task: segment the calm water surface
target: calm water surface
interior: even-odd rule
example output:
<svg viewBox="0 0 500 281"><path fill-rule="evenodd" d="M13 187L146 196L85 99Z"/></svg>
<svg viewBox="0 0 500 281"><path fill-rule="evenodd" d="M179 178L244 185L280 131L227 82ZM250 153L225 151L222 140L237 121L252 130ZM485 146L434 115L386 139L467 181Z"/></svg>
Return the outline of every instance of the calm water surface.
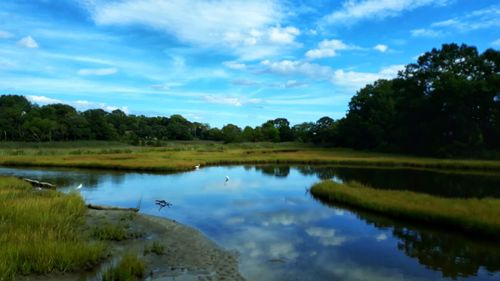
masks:
<svg viewBox="0 0 500 281"><path fill-rule="evenodd" d="M163 174L128 173L78 170L50 169L43 170L0 168L0 174L12 174L56 183L66 192L83 183L80 192L87 202L135 208L141 201L141 212L171 218L198 229L225 249L237 251L240 255L240 271L249 280L466 280L500 280L500 242L489 242L463 237L457 234L396 221L367 213L324 204L312 198L305 190L320 179L331 178L338 181L355 180L381 188L399 189L403 187L413 190L448 197L500 197L500 176L496 174L466 174L394 169L295 167L276 167L268 166L256 167L237 166L233 167L210 167L191 172L167 175ZM159 210L153 201L157 199L163 199L173 203L172 207ZM227 175L231 180L224 182Z"/></svg>

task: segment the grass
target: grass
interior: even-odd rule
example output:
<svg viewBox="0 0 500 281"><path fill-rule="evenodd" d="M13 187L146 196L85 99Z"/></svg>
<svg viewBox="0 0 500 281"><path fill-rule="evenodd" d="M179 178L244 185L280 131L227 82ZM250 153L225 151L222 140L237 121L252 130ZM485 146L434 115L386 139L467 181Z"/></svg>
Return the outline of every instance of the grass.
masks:
<svg viewBox="0 0 500 281"><path fill-rule="evenodd" d="M129 236L124 226L117 224L113 224L108 222L101 225L95 227L92 233L92 236L96 239L104 241L122 241L128 239Z"/></svg>
<svg viewBox="0 0 500 281"><path fill-rule="evenodd" d="M161 244L160 243L155 241L151 244L145 246L144 250L144 254L154 253L158 255L162 255L165 254L165 247Z"/></svg>
<svg viewBox="0 0 500 281"><path fill-rule="evenodd" d="M75 193L67 195L54 191L45 190L41 191L35 190L28 184L18 179L0 176L0 280L15 280L16 276L36 273L65 272L90 267L100 261L104 253L104 246L99 243L91 243L81 234L86 212L86 207L81 197Z"/></svg>
<svg viewBox="0 0 500 281"><path fill-rule="evenodd" d="M467 233L496 239L500 239L500 199L455 199L443 198L407 191L381 190L368 187L355 182L350 182L343 184L328 180L313 185L310 191L313 196L328 202L336 202L398 218L411 220L455 229Z"/></svg>
<svg viewBox="0 0 500 281"><path fill-rule="evenodd" d="M131 281L142 280L143 276L144 276L145 266L144 262L135 255L130 253L125 253L121 260L116 266L111 268L104 273L102 277L102 281Z"/></svg>
<svg viewBox="0 0 500 281"><path fill-rule="evenodd" d="M190 142L165 142L162 147L137 147L105 142L81 142L38 145L26 143L14 143L0 144L0 165L9 166L32 166L88 168L160 172L174 172L191 170L197 164L204 166L248 164L298 164L351 165L445 169L500 170L500 161L464 159L443 159L416 157L403 155L356 151L348 149L315 147L310 145L298 143L256 143L224 144L216 142L192 141Z"/></svg>

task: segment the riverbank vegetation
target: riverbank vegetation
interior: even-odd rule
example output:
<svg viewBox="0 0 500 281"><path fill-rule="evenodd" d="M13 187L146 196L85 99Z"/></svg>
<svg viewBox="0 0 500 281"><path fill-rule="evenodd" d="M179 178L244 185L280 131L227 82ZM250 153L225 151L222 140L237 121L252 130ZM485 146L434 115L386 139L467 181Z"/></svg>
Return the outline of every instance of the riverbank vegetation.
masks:
<svg viewBox="0 0 500 281"><path fill-rule="evenodd" d="M481 235L497 239L500 238L500 199L458 199L442 198L424 194L407 191L381 190L362 185L356 182L340 183L328 180L315 184L310 190L312 195L321 200L344 204L398 218L447 227L479 236Z"/></svg>
<svg viewBox="0 0 500 281"><path fill-rule="evenodd" d="M0 141L30 141L35 142L89 140L121 141L138 146L162 146L162 142L168 140L199 140L222 141L226 143L249 142L300 142L401 153L445 157L457 156L499 158L500 142L500 74L500 52L490 48L480 54L474 46L445 44L439 49L433 49L419 57L416 63L408 64L393 80L380 80L361 89L351 99L346 117L336 120L326 116L314 122L306 122L293 125L285 118L270 119L259 126L242 128L230 123L220 128L212 128L207 124L192 122L179 115L167 117L151 117L129 114L119 110L108 112L102 109L91 109L81 112L66 104L51 104L40 106L33 104L24 96L0 95Z"/></svg>
<svg viewBox="0 0 500 281"><path fill-rule="evenodd" d="M500 162L487 160L453 159L441 159L358 151L349 149L320 147L299 143L248 143L226 144L218 142L199 142L166 142L163 147L139 147L120 145L115 147L111 146L100 146L99 142L95 142L95 147L86 146L78 147L78 143L73 143L73 148L67 148L67 143L43 146L32 146L20 144L17 148L11 144L4 145L0 144L0 165L7 166L34 166L88 168L164 172L171 172L192 170L198 163L202 166L247 164L309 164L375 166L451 169L500 170Z"/></svg>
<svg viewBox="0 0 500 281"><path fill-rule="evenodd" d="M75 193L66 195L55 191L33 189L29 184L14 178L0 177L0 243L2 247L0 253L0 280L14 280L16 275L24 275L36 273L66 272L76 270L83 270L93 266L101 260L104 254L105 247L100 243L90 243L81 233L85 221L86 207L81 197Z"/></svg>

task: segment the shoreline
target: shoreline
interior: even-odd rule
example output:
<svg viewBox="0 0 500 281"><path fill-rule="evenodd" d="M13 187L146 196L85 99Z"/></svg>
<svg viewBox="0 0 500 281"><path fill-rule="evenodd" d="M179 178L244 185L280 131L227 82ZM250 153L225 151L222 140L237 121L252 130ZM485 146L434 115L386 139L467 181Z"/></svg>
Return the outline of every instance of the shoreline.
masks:
<svg viewBox="0 0 500 281"><path fill-rule="evenodd" d="M219 246L196 229L166 218L138 213L133 213L129 211L89 210L86 217L88 230L105 222L115 224L123 222L123 217L131 217L126 221L132 231L143 232L143 236L138 238L131 238L120 241L103 241L107 246L108 257L91 271L66 273L54 273L43 275L36 275L22 276L17 280L24 281L41 281L100 280L100 275L118 261L120 257L126 253L136 254L145 264L144 280L165 280L165 278L182 278L182 280L204 281L217 280L225 280L244 281L238 270L238 254L228 251ZM151 253L145 253L145 248L153 243L158 243L166 248L163 254Z"/></svg>

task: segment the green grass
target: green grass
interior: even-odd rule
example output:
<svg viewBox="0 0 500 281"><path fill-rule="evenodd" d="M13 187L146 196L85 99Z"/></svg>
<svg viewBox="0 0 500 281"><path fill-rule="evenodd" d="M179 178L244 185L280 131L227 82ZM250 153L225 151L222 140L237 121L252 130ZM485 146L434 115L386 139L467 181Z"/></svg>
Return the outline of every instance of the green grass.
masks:
<svg viewBox="0 0 500 281"><path fill-rule="evenodd" d="M95 227L92 233L92 236L96 239L104 241L122 241L128 239L128 235L129 236L125 227L119 224L114 224L109 222Z"/></svg>
<svg viewBox="0 0 500 281"><path fill-rule="evenodd" d="M165 247L161 244L160 243L155 241L151 244L146 245L144 249L144 254L154 253L158 255L162 255L165 254Z"/></svg>
<svg viewBox="0 0 500 281"><path fill-rule="evenodd" d="M313 185L310 191L314 197L329 202L337 202L398 218L411 220L459 230L466 233L498 239L500 238L500 199L455 199L443 198L407 191L381 190L368 187L355 182L351 182L343 184L328 180Z"/></svg>
<svg viewBox="0 0 500 281"><path fill-rule="evenodd" d="M315 147L310 145L298 143L256 143L224 144L216 142L165 142L162 147L134 147L121 144L114 146L105 141L101 146L99 142L82 143L78 142L72 143L58 143L54 146L36 147L25 144L14 145L13 143L0 145L0 165L11 166L34 166L57 167L90 168L160 172L174 172L190 170L197 164L204 166L246 164L290 164L294 165L309 164L336 165L352 165L394 167L429 168L434 169L453 169L500 170L500 161L464 159L445 159L427 158L393 154L356 151L348 149Z"/></svg>
<svg viewBox="0 0 500 281"><path fill-rule="evenodd" d="M135 255L130 253L126 253L121 260L116 266L111 268L104 273L102 277L102 281L131 281L142 280L143 276L144 276L145 266L144 262Z"/></svg>
<svg viewBox="0 0 500 281"><path fill-rule="evenodd" d="M16 276L37 273L64 272L90 267L100 261L104 253L104 246L99 243L90 243L81 235L85 219L86 207L81 197L75 193L67 195L54 191L45 190L41 191L35 190L28 184L16 178L0 177L0 280L15 280Z"/></svg>

